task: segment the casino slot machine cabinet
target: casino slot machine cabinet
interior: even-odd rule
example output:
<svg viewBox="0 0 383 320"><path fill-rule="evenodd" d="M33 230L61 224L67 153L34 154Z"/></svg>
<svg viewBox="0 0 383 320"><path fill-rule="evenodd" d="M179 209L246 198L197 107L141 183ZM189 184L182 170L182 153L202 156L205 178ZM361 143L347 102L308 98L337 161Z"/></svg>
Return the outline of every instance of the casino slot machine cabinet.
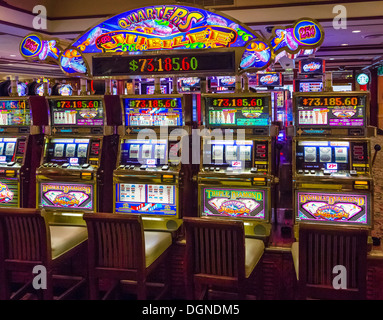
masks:
<svg viewBox="0 0 383 320"><path fill-rule="evenodd" d="M375 135L376 128L369 126L369 92L324 92L315 94L309 93L294 93L295 127L295 136L293 140L293 173L295 224L295 234L297 239L300 223L336 224L340 227L356 226L371 228L373 224L373 206L374 186L372 173L371 152L371 143L370 138Z"/></svg>
<svg viewBox="0 0 383 320"><path fill-rule="evenodd" d="M232 94L202 94L204 117L204 127L209 131L202 134L200 170L198 176L199 215L202 216L240 219L244 221L246 236L253 236L267 239L271 231L271 212L274 183L273 153L277 128L271 125L271 93L248 94L244 93L234 93Z"/></svg>
<svg viewBox="0 0 383 320"><path fill-rule="evenodd" d="M0 207L31 208L35 207L36 203L35 182L35 171L39 164L43 149L43 126L48 125L48 112L47 103L44 97L28 97L4 97L0 98Z"/></svg>
<svg viewBox="0 0 383 320"><path fill-rule="evenodd" d="M50 223L85 224L81 216L86 212L112 212L112 184L113 168L112 164L116 161L118 145L118 135L114 133L115 129L112 124L115 115L120 112L119 96L90 96L52 97L48 99L51 123L48 134L45 138L45 146L41 164L37 171L37 207L46 209Z"/></svg>
<svg viewBox="0 0 383 320"><path fill-rule="evenodd" d="M190 188L189 182L191 178L190 167L188 163L188 156L189 140L191 117L191 95L171 94L157 94L153 95L136 95L122 96L123 120L123 125L120 129L120 149L116 169L114 173L114 213L142 214L145 230L158 230L177 231L182 223L182 216L187 215L191 205Z"/></svg>

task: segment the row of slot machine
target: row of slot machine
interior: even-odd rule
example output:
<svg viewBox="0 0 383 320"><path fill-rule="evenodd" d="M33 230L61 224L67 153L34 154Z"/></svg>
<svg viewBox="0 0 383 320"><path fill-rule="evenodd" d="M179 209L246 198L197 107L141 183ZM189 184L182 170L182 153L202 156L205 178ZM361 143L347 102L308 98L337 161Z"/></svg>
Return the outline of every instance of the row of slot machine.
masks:
<svg viewBox="0 0 383 320"><path fill-rule="evenodd" d="M276 195L278 169L275 162L278 128L271 123L272 103L271 93L205 93L201 94L201 127L193 123L193 96L189 94L117 95L94 96L6 97L0 98L0 207L31 207L44 208L51 224L84 224L82 214L86 212L114 212L128 214L142 214L145 228L175 232L182 229L182 216L202 216L244 220L246 236L268 239L272 232L272 213L280 200ZM370 139L376 132L369 125L369 95L365 92L336 92L304 93L298 92L293 95L294 125L287 129L292 138L293 178L293 208L296 226L301 222L337 224L341 227L356 225L372 228L373 184Z"/></svg>

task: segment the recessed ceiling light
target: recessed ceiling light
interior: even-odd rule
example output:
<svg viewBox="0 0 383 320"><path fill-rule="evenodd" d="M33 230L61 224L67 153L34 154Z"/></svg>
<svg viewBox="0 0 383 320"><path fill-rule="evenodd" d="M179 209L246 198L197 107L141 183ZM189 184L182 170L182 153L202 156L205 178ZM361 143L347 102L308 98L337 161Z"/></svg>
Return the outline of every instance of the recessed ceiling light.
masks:
<svg viewBox="0 0 383 320"><path fill-rule="evenodd" d="M335 60L335 58L331 58L328 60Z"/></svg>
<svg viewBox="0 0 383 320"><path fill-rule="evenodd" d="M352 33L360 33L362 31L360 30L353 30Z"/></svg>
<svg viewBox="0 0 383 320"><path fill-rule="evenodd" d="M10 57L16 57L16 55L15 54L11 54Z"/></svg>
<svg viewBox="0 0 383 320"><path fill-rule="evenodd" d="M346 43L342 44L340 45L342 46L348 46L348 44L344 44Z"/></svg>

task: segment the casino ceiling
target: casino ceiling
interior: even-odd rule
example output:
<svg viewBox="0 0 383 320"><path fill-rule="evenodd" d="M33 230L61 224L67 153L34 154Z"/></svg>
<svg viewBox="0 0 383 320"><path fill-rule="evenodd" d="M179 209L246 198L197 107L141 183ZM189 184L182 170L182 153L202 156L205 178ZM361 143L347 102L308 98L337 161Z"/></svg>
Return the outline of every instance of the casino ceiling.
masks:
<svg viewBox="0 0 383 320"><path fill-rule="evenodd" d="M209 9L215 9L246 24L267 39L273 26L292 24L295 20L305 17L313 18L320 22L325 32L325 39L321 47L314 55L326 59L326 69L335 71L359 69L377 66L383 62L383 1L338 1L324 0L310 1L298 0L294 1L272 0L185 0L184 4L204 6ZM24 36L35 31L59 38L71 40L75 39L79 34L108 17L137 7L136 2L123 0L68 0L64 1L50 0L0 0L0 80L15 74L21 78L26 77L64 77L58 66L30 63L24 60L19 53L19 44ZM43 5L47 10L47 30L36 30L32 27L35 16L32 9L37 5ZM345 29L333 28L334 18L339 18L338 5L347 10ZM140 0L139 6L159 4L159 1ZM273 67L277 70L282 70L282 66L278 63ZM167 1L160 1L164 4L175 3Z"/></svg>

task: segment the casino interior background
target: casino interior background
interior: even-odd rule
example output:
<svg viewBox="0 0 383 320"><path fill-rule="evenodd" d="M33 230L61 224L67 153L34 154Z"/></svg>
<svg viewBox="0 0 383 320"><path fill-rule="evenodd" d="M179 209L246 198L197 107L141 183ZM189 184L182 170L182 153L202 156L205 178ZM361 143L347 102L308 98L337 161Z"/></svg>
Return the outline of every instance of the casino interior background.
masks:
<svg viewBox="0 0 383 320"><path fill-rule="evenodd" d="M294 1L266 0L255 1L249 0L191 0L182 2L183 5L202 6L207 10L213 9L239 21L266 39L270 38L273 27L291 25L296 21L303 18L315 19L322 27L325 35L323 42L314 54L315 58L324 59L326 72L331 74L333 91L353 91L368 90L370 94L370 125L377 128L377 134L371 137L371 159L375 154L374 146L383 144L383 1L342 1L324 0L308 1L298 0ZM68 85L74 97L82 90L83 83L79 77L67 77L57 64L46 64L29 61L22 56L19 49L21 41L29 34L36 32L51 38L60 38L70 43L86 30L110 17L136 8L131 1L118 0L105 2L100 0L66 1L43 0L39 1L0 0L0 82L4 84L7 80L31 83L48 81L51 90L56 85ZM281 237L265 250L263 261L263 298L268 299L294 299L295 274L291 251L292 234L286 237L286 232L293 223L291 189L287 188L285 201L279 207L290 209L280 213L283 217L272 217L276 222L279 218L285 225L277 231ZM367 274L367 299L383 299L383 244L379 243L383 236L383 154L377 151L372 172L374 187L374 204L372 236L374 240L373 247L369 254ZM183 297L185 281L184 276L184 240L174 243L173 256L172 297ZM298 73L299 60L307 57L295 57L291 55L270 66L269 71L283 74L284 90L293 90ZM36 16L32 11L36 5L43 5L47 11L47 30L37 30L33 28L33 21ZM133 89L127 83L117 78L110 83L110 90L113 95L126 95L127 91ZM334 28L334 19L339 14L335 6L343 6L347 9L346 28ZM93 81L89 79L87 83L87 91L96 90L98 95L103 95L106 89L104 80ZM359 73L366 73L371 77L367 86L359 85L355 79ZM281 172L280 180L292 174L291 161ZM157 1L140 0L139 7L158 5ZM48 174L41 173L41 180L47 179ZM139 84L144 89L147 84L143 82ZM132 138L124 132L126 140ZM55 141L56 136L52 135L51 141ZM187 207L187 197L183 205ZM105 202L101 207L108 208ZM193 180L191 172L188 179ZM169 4L166 0L160 4ZM281 150L287 153L292 150ZM149 90L146 94L154 94ZM124 183L128 181L121 178Z"/></svg>

